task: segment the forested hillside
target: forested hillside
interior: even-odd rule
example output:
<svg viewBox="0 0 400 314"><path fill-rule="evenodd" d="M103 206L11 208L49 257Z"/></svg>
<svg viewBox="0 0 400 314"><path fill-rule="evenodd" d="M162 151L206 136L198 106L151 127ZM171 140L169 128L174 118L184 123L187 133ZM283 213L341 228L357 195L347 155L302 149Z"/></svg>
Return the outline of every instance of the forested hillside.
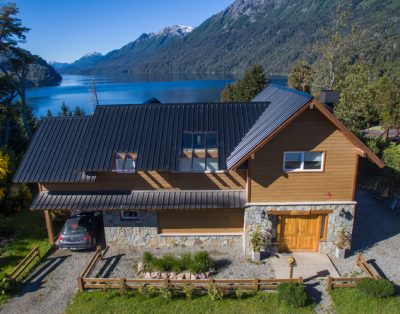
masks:
<svg viewBox="0 0 400 314"><path fill-rule="evenodd" d="M163 42L163 45L156 45L156 49L148 49L148 45L155 45L146 38L142 37L118 50L113 51L93 67L81 71L85 73L164 73L168 72L179 73L241 72L250 65L260 63L268 73L283 74L288 73L292 64L301 58L312 64L319 56L315 45L325 39L324 30L333 26L337 8L348 10L347 23L358 28L361 39L355 58L361 58L375 67L376 71L399 69L400 20L398 16L400 9L400 0L336 0L326 1L304 0L237 0L225 10L209 18L188 35L174 38L173 42Z"/></svg>

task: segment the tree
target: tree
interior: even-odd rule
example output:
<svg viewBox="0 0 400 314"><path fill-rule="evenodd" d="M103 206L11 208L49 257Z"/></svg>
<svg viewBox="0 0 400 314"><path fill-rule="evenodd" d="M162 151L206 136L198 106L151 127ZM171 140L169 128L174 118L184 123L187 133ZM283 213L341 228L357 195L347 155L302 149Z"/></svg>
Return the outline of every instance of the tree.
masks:
<svg viewBox="0 0 400 314"><path fill-rule="evenodd" d="M249 101L262 91L266 86L268 82L266 79L264 70L262 66L257 64L251 68L245 70L243 77L239 79L236 83L227 85L221 93L221 101L226 102L245 102Z"/></svg>
<svg viewBox="0 0 400 314"><path fill-rule="evenodd" d="M380 119L380 124L386 129L400 129L400 80L397 78L390 78L385 76L378 79L374 84L376 96L375 98L375 102Z"/></svg>
<svg viewBox="0 0 400 314"><path fill-rule="evenodd" d="M76 108L75 106L74 112L74 116L85 116L85 112L84 109L79 106L77 106Z"/></svg>
<svg viewBox="0 0 400 314"><path fill-rule="evenodd" d="M6 184L6 179L9 173L9 156L5 153L0 151L0 201L4 196L5 191L4 187Z"/></svg>
<svg viewBox="0 0 400 314"><path fill-rule="evenodd" d="M288 77L288 86L291 88L304 92L309 93L311 92L312 72L311 66L305 61L298 61L298 62L294 64Z"/></svg>
<svg viewBox="0 0 400 314"><path fill-rule="evenodd" d="M64 101L63 101L61 106L60 109L60 113L59 111L58 116L65 117L71 117L72 115L72 113L68 106L66 105Z"/></svg>
<svg viewBox="0 0 400 314"><path fill-rule="evenodd" d="M20 19L15 16L20 12L14 3L8 3L0 6L0 53L8 50L13 47L17 47L18 43L24 42L26 38L25 34L30 28L23 27Z"/></svg>
<svg viewBox="0 0 400 314"><path fill-rule="evenodd" d="M49 108L46 113L46 116L50 118L51 117L53 116L51 111Z"/></svg>
<svg viewBox="0 0 400 314"><path fill-rule="evenodd" d="M339 103L334 108L334 114L352 131L356 133L371 126L372 123L376 121L377 114L374 105L374 92L372 87L369 83L369 72L367 66L362 63L358 63L349 68L349 72L346 72L344 78L337 83L340 91Z"/></svg>

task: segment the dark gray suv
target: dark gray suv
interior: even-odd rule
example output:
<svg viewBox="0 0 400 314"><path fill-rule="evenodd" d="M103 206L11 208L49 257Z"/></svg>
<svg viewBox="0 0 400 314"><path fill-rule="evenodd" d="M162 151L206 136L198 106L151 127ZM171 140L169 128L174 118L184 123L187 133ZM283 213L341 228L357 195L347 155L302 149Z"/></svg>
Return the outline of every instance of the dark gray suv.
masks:
<svg viewBox="0 0 400 314"><path fill-rule="evenodd" d="M97 245L100 245L103 228L102 213L98 211L82 212L75 212L67 219L57 239L56 243L59 248L76 250L93 248Z"/></svg>

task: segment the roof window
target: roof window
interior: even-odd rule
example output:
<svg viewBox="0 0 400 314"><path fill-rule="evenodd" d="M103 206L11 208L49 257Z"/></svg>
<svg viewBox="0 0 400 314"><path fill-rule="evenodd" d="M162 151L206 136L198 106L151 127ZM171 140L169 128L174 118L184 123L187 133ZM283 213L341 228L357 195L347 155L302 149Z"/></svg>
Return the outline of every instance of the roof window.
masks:
<svg viewBox="0 0 400 314"><path fill-rule="evenodd" d="M131 173L135 172L136 168L136 162L137 154L135 153L117 153L115 154L113 171L120 173Z"/></svg>

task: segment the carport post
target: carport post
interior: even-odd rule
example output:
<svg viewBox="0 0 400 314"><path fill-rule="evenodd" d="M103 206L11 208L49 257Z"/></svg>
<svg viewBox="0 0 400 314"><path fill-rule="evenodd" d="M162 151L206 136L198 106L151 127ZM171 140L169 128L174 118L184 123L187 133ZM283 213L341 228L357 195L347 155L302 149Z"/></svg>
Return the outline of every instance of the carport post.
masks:
<svg viewBox="0 0 400 314"><path fill-rule="evenodd" d="M54 238L54 234L52 221L51 217L50 212L49 210L44 210L44 214L45 218L47 231L48 235L48 239L50 244L54 244L55 243Z"/></svg>

